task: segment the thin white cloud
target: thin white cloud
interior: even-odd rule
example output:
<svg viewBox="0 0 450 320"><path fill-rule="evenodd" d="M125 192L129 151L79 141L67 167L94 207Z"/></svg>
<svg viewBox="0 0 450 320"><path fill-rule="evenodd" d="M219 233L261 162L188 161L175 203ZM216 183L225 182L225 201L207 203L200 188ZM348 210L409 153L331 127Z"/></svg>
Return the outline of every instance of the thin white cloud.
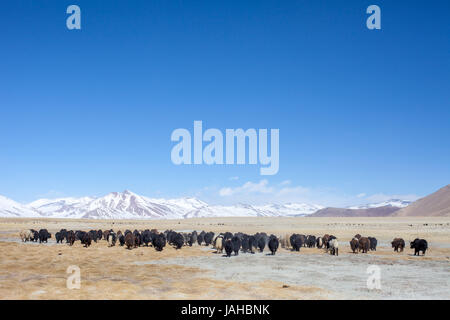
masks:
<svg viewBox="0 0 450 320"><path fill-rule="evenodd" d="M291 184L291 180L286 180L282 181L279 185L282 186L290 185Z"/></svg>
<svg viewBox="0 0 450 320"><path fill-rule="evenodd" d="M357 195L357 198L362 198L366 196L366 193L361 193Z"/></svg>
<svg viewBox="0 0 450 320"><path fill-rule="evenodd" d="M247 182L241 186L233 188L229 187L226 187L219 190L219 195L222 196L230 196L236 194L248 194L250 193L269 194L274 192L274 188L268 186L268 182L265 178L257 183L249 182L251 181Z"/></svg>

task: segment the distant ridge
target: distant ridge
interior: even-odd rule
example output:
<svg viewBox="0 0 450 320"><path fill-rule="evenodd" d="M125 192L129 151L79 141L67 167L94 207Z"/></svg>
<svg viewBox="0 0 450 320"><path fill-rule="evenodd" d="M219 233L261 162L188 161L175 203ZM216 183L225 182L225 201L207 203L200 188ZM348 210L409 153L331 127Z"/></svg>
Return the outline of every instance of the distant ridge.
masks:
<svg viewBox="0 0 450 320"><path fill-rule="evenodd" d="M387 206L361 209L339 208L328 207L320 210L309 216L314 217L383 217L390 216L401 208L389 205Z"/></svg>
<svg viewBox="0 0 450 320"><path fill-rule="evenodd" d="M333 208L329 207L320 210L309 216L314 217L381 217L394 216L398 217L415 216L450 216L450 185L448 185L435 192L414 202L410 203L407 201L393 200L387 201L388 205L378 206L376 204L358 207L344 208Z"/></svg>
<svg viewBox="0 0 450 320"><path fill-rule="evenodd" d="M407 207L402 209L395 212L394 216L450 216L450 184L423 198L419 199Z"/></svg>

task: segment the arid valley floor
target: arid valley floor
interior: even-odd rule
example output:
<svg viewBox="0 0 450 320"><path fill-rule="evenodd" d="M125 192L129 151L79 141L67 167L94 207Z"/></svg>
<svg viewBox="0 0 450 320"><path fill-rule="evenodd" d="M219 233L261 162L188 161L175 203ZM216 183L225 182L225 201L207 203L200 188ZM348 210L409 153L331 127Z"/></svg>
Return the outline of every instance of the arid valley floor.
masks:
<svg viewBox="0 0 450 320"><path fill-rule="evenodd" d="M65 220L47 219L0 219L0 299L7 299L450 299L450 218L402 218L224 218L148 221ZM168 246L160 253L153 248L141 247L131 250L119 246L109 247L104 239L85 249L78 240L73 247L63 244L56 244L53 235L48 244L22 243L19 237L20 229L35 229L46 228L53 234L62 228L70 230L111 229L115 230L156 228L160 231L171 229L182 232L198 231L262 233L281 235L299 233L321 236L327 232L338 237L340 245L339 256L332 256L317 248L302 248L299 253L280 248L275 256L268 255L268 250L262 253L244 254L227 258L210 247L196 245L178 250ZM367 254L352 254L348 243L356 233L378 238L378 249ZM67 267L77 265L81 271L81 288L71 290L66 287ZM367 268L370 264L380 266L381 289L368 290L366 283L368 277ZM408 244L413 238L423 238L428 241L429 249L425 256L414 256ZM402 237L408 242L406 250L401 253L394 252L389 243L396 237Z"/></svg>

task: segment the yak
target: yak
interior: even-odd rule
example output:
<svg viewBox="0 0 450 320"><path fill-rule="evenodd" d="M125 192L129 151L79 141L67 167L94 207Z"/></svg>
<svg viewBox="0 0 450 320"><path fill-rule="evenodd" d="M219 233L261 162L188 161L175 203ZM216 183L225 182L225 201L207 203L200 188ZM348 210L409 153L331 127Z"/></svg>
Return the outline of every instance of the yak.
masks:
<svg viewBox="0 0 450 320"><path fill-rule="evenodd" d="M184 238L182 234L181 233L177 233L173 236L172 240L172 244L174 245L177 250L182 248L182 247L184 244Z"/></svg>
<svg viewBox="0 0 450 320"><path fill-rule="evenodd" d="M204 239L204 232L200 233L197 237L197 241L198 245L201 245L203 243Z"/></svg>
<svg viewBox="0 0 450 320"><path fill-rule="evenodd" d="M366 253L369 251L370 247L370 242L368 238L366 237L360 237L359 242L359 251L363 251L361 252Z"/></svg>
<svg viewBox="0 0 450 320"><path fill-rule="evenodd" d="M230 257L232 252L233 252L233 244L231 240L232 239L227 239L225 242L224 246L227 258L228 257Z"/></svg>
<svg viewBox="0 0 450 320"><path fill-rule="evenodd" d="M306 239L306 243L308 248L312 248L315 247L316 241L316 237L312 235L308 235Z"/></svg>
<svg viewBox="0 0 450 320"><path fill-rule="evenodd" d="M91 245L92 241L92 238L91 233L85 232L84 232L83 236L82 234L81 243L85 246L83 247L87 248Z"/></svg>
<svg viewBox="0 0 450 320"><path fill-rule="evenodd" d="M75 233L71 230L72 231L68 231L67 236L67 242L71 247L74 243L76 238L75 236Z"/></svg>
<svg viewBox="0 0 450 320"><path fill-rule="evenodd" d="M353 238L350 242L350 246L353 252L353 253L357 253L358 252L359 244L359 240L357 238Z"/></svg>
<svg viewBox="0 0 450 320"><path fill-rule="evenodd" d="M251 250L249 244L249 236L247 234L243 234L241 238L241 243L242 241L241 248L243 253L247 253L247 251Z"/></svg>
<svg viewBox="0 0 450 320"><path fill-rule="evenodd" d="M189 246L191 246L197 242L197 232L195 231L191 233L188 241Z"/></svg>
<svg viewBox="0 0 450 320"><path fill-rule="evenodd" d="M117 235L113 232L109 232L107 238L108 245L111 246L109 247L115 246L117 239Z"/></svg>
<svg viewBox="0 0 450 320"><path fill-rule="evenodd" d="M219 235L215 238L214 243L214 248L216 249L216 253L222 253L223 251L223 235Z"/></svg>
<svg viewBox="0 0 450 320"><path fill-rule="evenodd" d="M125 239L125 244L127 248L127 249L131 250L131 248L135 247L135 237L133 233L130 232L126 234Z"/></svg>
<svg viewBox="0 0 450 320"><path fill-rule="evenodd" d="M279 241L276 236L272 235L271 234L269 241L268 246L273 256L276 252L279 246Z"/></svg>
<svg viewBox="0 0 450 320"><path fill-rule="evenodd" d="M249 249L252 254L254 253L253 249L256 248L257 248L257 244L255 236L252 235L248 237L248 243Z"/></svg>
<svg viewBox="0 0 450 320"><path fill-rule="evenodd" d="M414 256L418 255L419 256L420 256L420 252L421 250L424 256L426 251L428 248L427 240L423 239L416 238L413 242L410 243L410 247L411 249L415 249Z"/></svg>
<svg viewBox="0 0 450 320"><path fill-rule="evenodd" d="M125 236L122 234L118 236L120 246L124 246L125 242Z"/></svg>
<svg viewBox="0 0 450 320"><path fill-rule="evenodd" d="M394 251L397 252L403 252L405 245L405 241L401 238L394 238L394 239L391 243L393 249L394 247Z"/></svg>
<svg viewBox="0 0 450 320"><path fill-rule="evenodd" d="M48 229L40 229L38 235L39 239L39 243L45 242L46 243L47 243L49 238L51 238L51 234L46 230Z"/></svg>
<svg viewBox="0 0 450 320"><path fill-rule="evenodd" d="M369 249L372 251L376 251L377 243L377 239L373 237L368 237L370 243L369 244Z"/></svg>
<svg viewBox="0 0 450 320"><path fill-rule="evenodd" d="M152 240L152 235L150 231L150 230L146 229L148 230L143 231L142 234L142 243L146 246L148 247L148 245Z"/></svg>
<svg viewBox="0 0 450 320"><path fill-rule="evenodd" d="M164 234L162 233L158 234L156 234L153 238L152 243L153 247L158 251L162 251L166 244L166 238Z"/></svg>
<svg viewBox="0 0 450 320"><path fill-rule="evenodd" d="M330 254L338 256L338 240L335 238L334 238L329 241L329 248Z"/></svg>
<svg viewBox="0 0 450 320"><path fill-rule="evenodd" d="M290 240L291 246L292 247L294 251L300 251L300 249L302 246L303 245L302 238L299 234L293 234L290 236Z"/></svg>
<svg viewBox="0 0 450 320"><path fill-rule="evenodd" d="M64 239L64 237L61 232L56 232L55 234L55 238L57 243L62 243L62 242Z"/></svg>
<svg viewBox="0 0 450 320"><path fill-rule="evenodd" d="M323 246L323 242L322 237L317 237L316 242L316 244L317 248L321 249Z"/></svg>
<svg viewBox="0 0 450 320"><path fill-rule="evenodd" d="M257 241L257 246L260 252L263 252L266 244L264 237L260 237Z"/></svg>
<svg viewBox="0 0 450 320"><path fill-rule="evenodd" d="M242 242L241 239L237 236L233 236L233 238L231 240L232 244L232 248L236 256L239 254L239 251L241 247Z"/></svg>
<svg viewBox="0 0 450 320"><path fill-rule="evenodd" d="M214 236L214 232L209 232L204 235L204 241L206 246L208 246L212 243Z"/></svg>

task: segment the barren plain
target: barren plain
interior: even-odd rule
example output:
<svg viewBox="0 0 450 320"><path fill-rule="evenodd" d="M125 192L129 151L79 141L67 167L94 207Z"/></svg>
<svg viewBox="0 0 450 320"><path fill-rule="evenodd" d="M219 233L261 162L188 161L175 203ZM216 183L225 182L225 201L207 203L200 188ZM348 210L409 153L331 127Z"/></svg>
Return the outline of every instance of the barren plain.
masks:
<svg viewBox="0 0 450 320"><path fill-rule="evenodd" d="M175 220L114 220L22 219L0 218L0 299L7 299L450 299L450 217L331 218L210 218ZM318 248L302 248L299 253L280 248L275 256L268 255L268 250L262 253L243 253L227 258L210 247L196 245L178 250L168 246L160 253L151 247L141 247L129 250L119 246L111 247L103 240L85 249L78 240L73 247L63 244L56 244L53 234L63 228L70 230L111 229L116 230L171 229L181 232L199 231L256 233L264 232L281 236L294 233L321 236L326 233L335 235L339 241L339 256L333 256ZM416 238L423 238L428 241L429 249L424 256L414 256L409 244L403 253L395 253L389 243L396 237L403 237L407 243ZM356 233L378 238L378 249L367 254L352 254L348 243ZM52 234L52 239L46 244L29 242L23 243L18 236L21 229L34 229L47 228ZM79 266L81 274L81 289L67 289L66 282L69 275L66 271L69 266ZM367 284L368 277L367 268L373 264L380 268L381 289L368 289Z"/></svg>

